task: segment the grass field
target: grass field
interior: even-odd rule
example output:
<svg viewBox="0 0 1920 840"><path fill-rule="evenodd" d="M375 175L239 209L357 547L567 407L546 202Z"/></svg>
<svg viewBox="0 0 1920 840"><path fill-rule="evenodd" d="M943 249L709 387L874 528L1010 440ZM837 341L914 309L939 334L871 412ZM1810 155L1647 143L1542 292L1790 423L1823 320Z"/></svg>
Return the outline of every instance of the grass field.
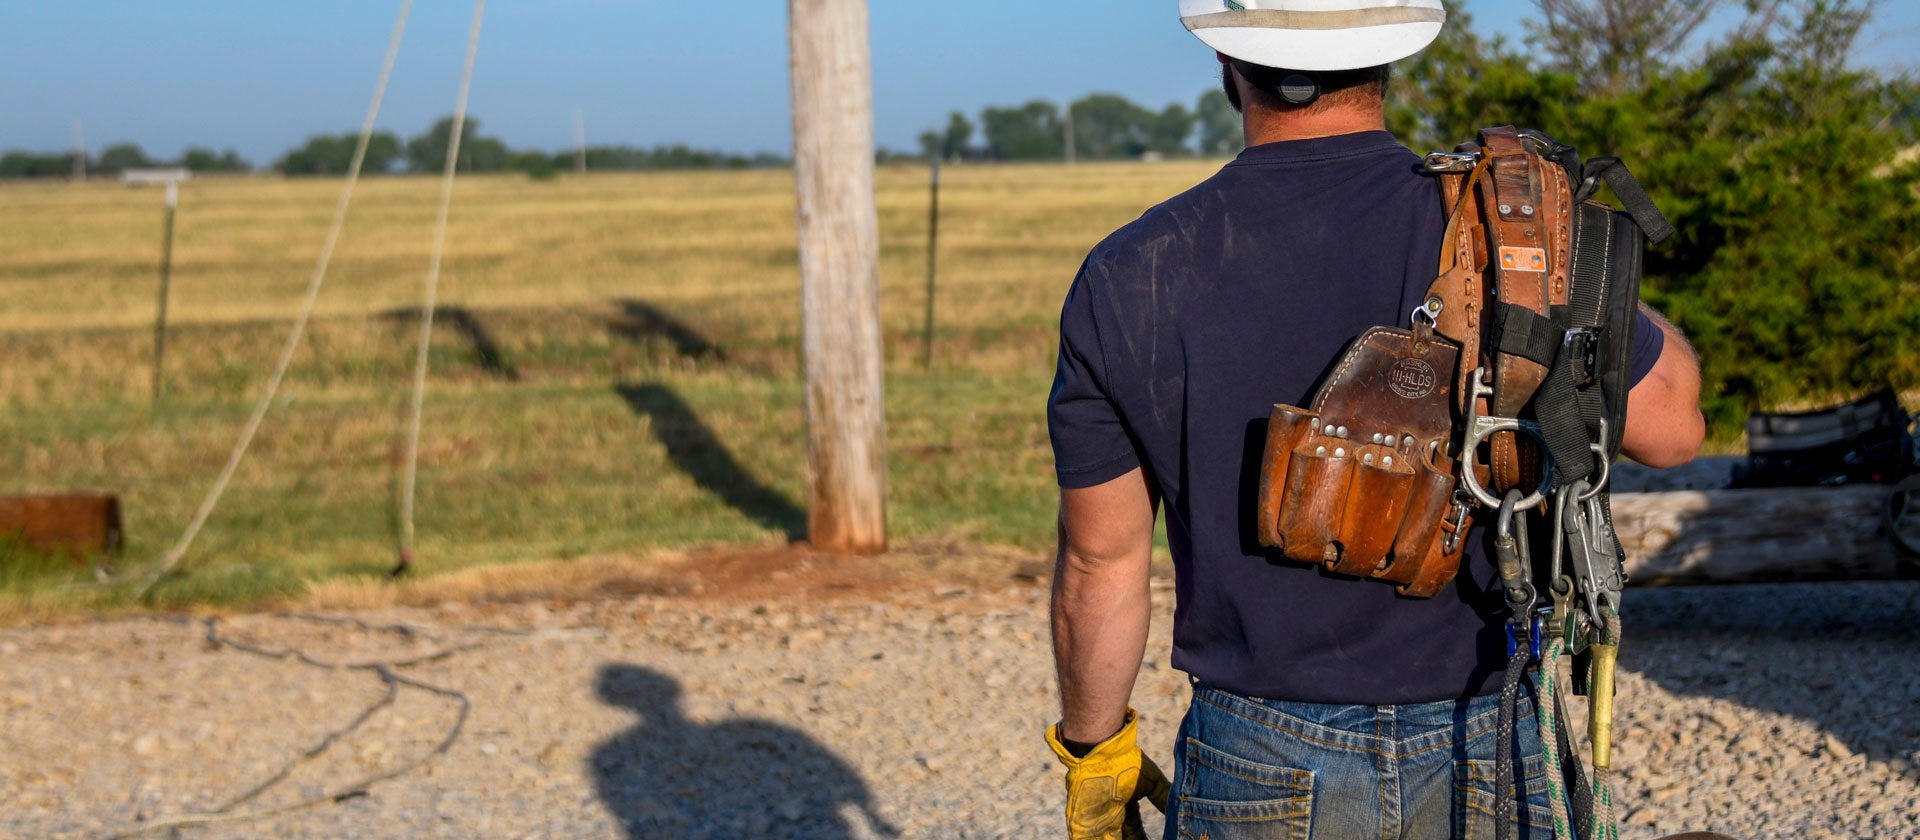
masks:
<svg viewBox="0 0 1920 840"><path fill-rule="evenodd" d="M426 575L475 565L721 543L780 543L802 530L804 447L797 352L799 309L791 173L780 171L462 179L455 193L423 436L418 520L419 568ZM222 465L287 333L341 187L338 180L204 179L183 186L175 252L165 401L149 406L161 220L160 193L105 184L0 184L0 494L93 489L120 494L128 517L125 566L155 558L175 540ZM896 542L955 541L1039 549L1051 543L1054 494L1043 412L1059 301L1085 252L1115 226L1211 173L1215 162L950 168L944 176L935 365L919 368L926 246L926 174L920 167L882 168L878 178L890 445L890 514ZM187 559L191 574L162 584L155 603L256 603L286 596L324 578L377 575L393 564L397 479L414 334L438 184L427 178L363 181L306 345L235 483ZM67 562L0 557L0 600L90 608L124 602L127 589L63 590L84 574Z"/></svg>

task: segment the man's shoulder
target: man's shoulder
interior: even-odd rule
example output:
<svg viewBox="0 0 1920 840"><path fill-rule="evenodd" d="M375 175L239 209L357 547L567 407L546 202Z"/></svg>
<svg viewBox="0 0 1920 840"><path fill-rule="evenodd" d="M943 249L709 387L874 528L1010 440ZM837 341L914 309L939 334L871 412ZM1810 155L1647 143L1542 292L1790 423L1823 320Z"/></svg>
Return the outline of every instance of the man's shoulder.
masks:
<svg viewBox="0 0 1920 840"><path fill-rule="evenodd" d="M1087 273L1118 281L1143 276L1136 268L1151 265L1174 267L1197 256L1201 243L1220 229L1226 216L1224 170L1200 183L1151 207L1135 219L1113 231L1092 249L1087 260Z"/></svg>

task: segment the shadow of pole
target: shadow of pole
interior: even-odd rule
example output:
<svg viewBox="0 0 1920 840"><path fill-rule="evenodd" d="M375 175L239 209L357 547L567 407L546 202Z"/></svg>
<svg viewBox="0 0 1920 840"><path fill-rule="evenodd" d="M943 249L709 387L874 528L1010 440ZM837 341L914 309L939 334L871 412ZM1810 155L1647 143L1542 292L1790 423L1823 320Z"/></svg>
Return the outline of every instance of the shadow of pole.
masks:
<svg viewBox="0 0 1920 840"><path fill-rule="evenodd" d="M716 344L700 333L656 306L638 299L622 299L616 302L621 313L608 322L609 333L617 338L636 343L644 344L654 339L663 339L671 344L676 355L687 358L708 358L722 362L726 361L725 354Z"/></svg>
<svg viewBox="0 0 1920 840"><path fill-rule="evenodd" d="M450 327L460 334L474 352L478 365L490 375L508 381L519 381L519 372L505 357L493 335L472 311L464 307L452 306L436 306L434 314L436 323ZM421 316L420 308L390 310L384 316L400 324L417 324Z"/></svg>
<svg viewBox="0 0 1920 840"><path fill-rule="evenodd" d="M701 486L762 526L783 532L792 541L805 537L806 512L778 491L759 482L741 466L728 449L675 391L660 384L616 385L616 391L635 414L649 418L651 431L664 447L670 461Z"/></svg>
<svg viewBox="0 0 1920 840"><path fill-rule="evenodd" d="M630 838L717 838L784 837L805 840L852 840L857 821L881 836L898 836L898 831L877 814L864 778L842 758L801 731L773 722L739 717L706 725L686 719L681 707L682 686L673 677L642 665L616 664L603 667L596 680L596 692L605 703L630 710L641 719L636 725L599 745L588 759L599 797Z"/></svg>

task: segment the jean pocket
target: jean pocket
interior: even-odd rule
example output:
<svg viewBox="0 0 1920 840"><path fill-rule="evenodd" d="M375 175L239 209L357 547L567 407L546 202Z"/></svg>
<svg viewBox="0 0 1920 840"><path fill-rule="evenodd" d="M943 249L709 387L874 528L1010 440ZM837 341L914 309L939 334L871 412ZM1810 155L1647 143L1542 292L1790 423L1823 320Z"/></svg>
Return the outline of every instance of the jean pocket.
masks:
<svg viewBox="0 0 1920 840"><path fill-rule="evenodd" d="M1233 756L1190 737L1186 742L1177 806L1179 837L1194 840L1306 840L1310 831L1314 775L1309 771L1264 764Z"/></svg>
<svg viewBox="0 0 1920 840"><path fill-rule="evenodd" d="M1512 819L1512 812L1506 810L1496 794L1496 762L1467 760L1456 763L1455 836L1461 840L1490 840L1494 837L1498 821ZM1521 819L1514 836L1520 840L1549 840L1554 837L1553 815L1549 802L1546 767L1540 755L1525 756L1516 767L1516 794L1522 800Z"/></svg>

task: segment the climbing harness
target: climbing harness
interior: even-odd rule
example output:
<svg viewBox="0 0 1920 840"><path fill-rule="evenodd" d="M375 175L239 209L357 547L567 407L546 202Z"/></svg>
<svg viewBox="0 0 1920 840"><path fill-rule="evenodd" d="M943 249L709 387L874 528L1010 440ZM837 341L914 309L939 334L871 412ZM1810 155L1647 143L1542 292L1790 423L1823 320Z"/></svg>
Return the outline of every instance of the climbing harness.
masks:
<svg viewBox="0 0 1920 840"><path fill-rule="evenodd" d="M1450 209L1436 279L1407 329L1374 327L1352 342L1307 409L1276 404L1270 418L1257 505L1259 540L1290 559L1318 564L1335 573L1394 582L1406 596L1432 597L1455 576L1474 517L1493 516L1491 543L1509 611L1509 661L1503 677L1496 786L1507 815L1518 818L1512 758L1522 687L1531 684L1551 778L1557 839L1610 840L1616 835L1609 788L1613 678L1620 636L1624 554L1612 525L1606 488L1624 424L1644 241L1664 239L1673 230L1618 158L1581 159L1575 150L1537 131L1501 127L1481 130L1478 141L1424 158ZM1590 697L1588 731L1594 770L1588 778L1565 730L1563 687ZM1603 185L1611 189L1624 211L1591 200ZM1573 659L1572 686L1557 678L1562 657ZM1510 838L1514 820L1500 821L1499 838Z"/></svg>
<svg viewBox="0 0 1920 840"><path fill-rule="evenodd" d="M1477 509L1495 512L1492 547L1508 606L1509 661L1503 680L1496 790L1505 812L1495 836L1509 839L1521 813L1512 764L1522 683L1532 683L1555 831L1560 840L1616 840L1610 776L1614 679L1621 633L1620 596L1625 583L1624 554L1613 528L1606 490L1624 422L1643 234L1659 241L1672 230L1617 158L1582 161L1574 150L1538 132L1502 128L1480 132L1481 145L1428 157L1428 170L1464 183L1442 189L1458 201L1448 246L1454 257L1429 295L1470 311L1477 303L1485 319L1440 320L1438 331L1463 343L1459 494ZM1593 773L1586 774L1567 730L1563 689L1589 697L1588 734ZM1622 202L1625 213L1590 200L1604 182ZM1457 223L1478 199L1485 236L1475 236L1471 222ZM1572 686L1560 681L1561 660L1572 658ZM1534 546L1547 547L1544 567L1535 563Z"/></svg>

